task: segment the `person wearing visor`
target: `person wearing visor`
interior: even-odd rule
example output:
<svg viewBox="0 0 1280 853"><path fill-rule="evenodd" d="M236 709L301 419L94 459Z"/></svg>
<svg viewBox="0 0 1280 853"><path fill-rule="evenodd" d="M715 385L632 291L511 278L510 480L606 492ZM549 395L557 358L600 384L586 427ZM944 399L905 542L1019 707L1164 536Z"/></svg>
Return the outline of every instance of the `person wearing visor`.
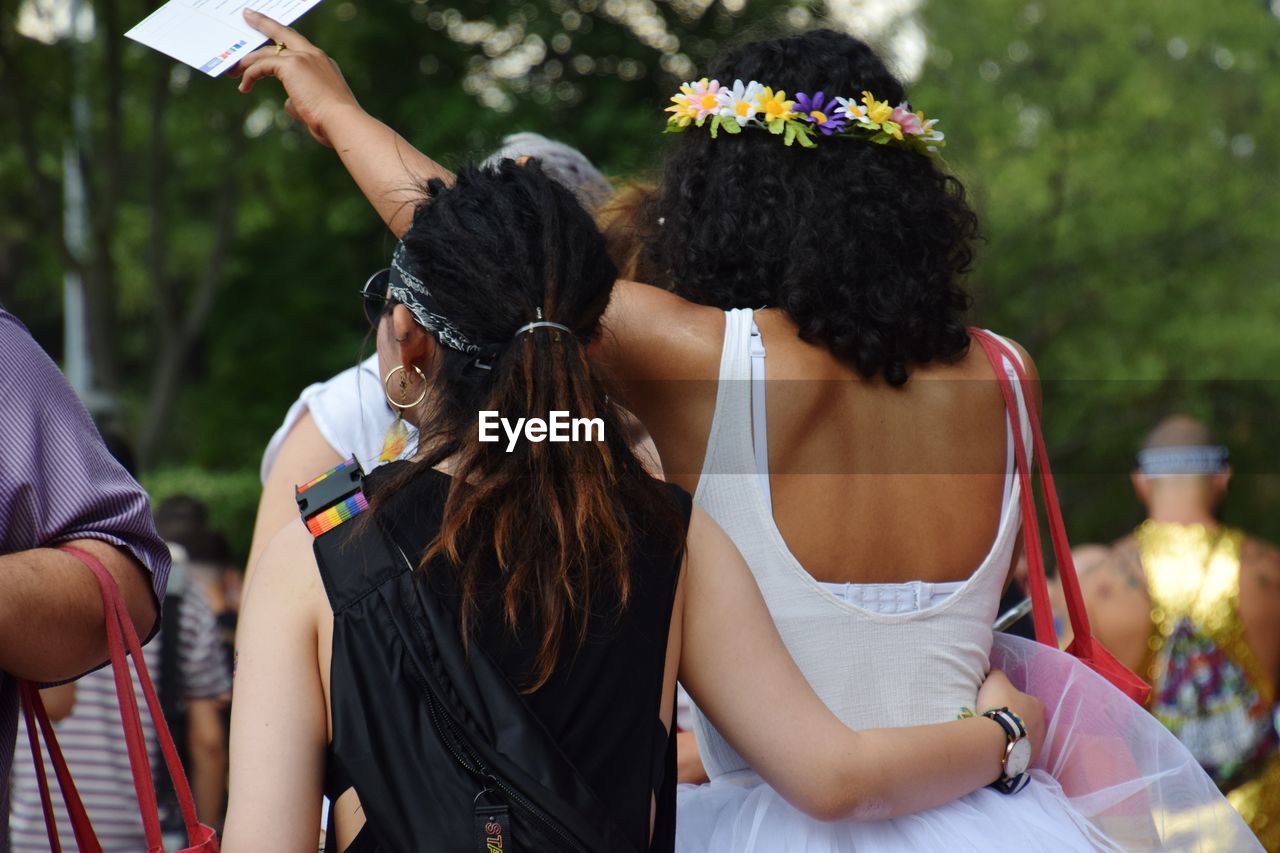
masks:
<svg viewBox="0 0 1280 853"><path fill-rule="evenodd" d="M389 268L374 273L360 290L364 313L376 338L377 352L336 375L306 387L291 406L265 448L259 472L263 488L246 570L247 581L266 543L284 525L296 516L293 487L353 456L366 472L385 462L407 457L416 446L416 428L400 417L392 399L398 390L410 391L411 378L392 377L388 387L385 379L400 357L389 320L391 303L387 299ZM585 154L570 146L529 131L505 136L502 145L485 160L483 165L494 166L504 159L536 158L547 176L569 190L590 212L598 209L613 195L610 183ZM398 388L401 378L407 387Z"/></svg>
<svg viewBox="0 0 1280 853"><path fill-rule="evenodd" d="M1280 712L1276 699L1277 676L1280 671L1280 550L1217 520L1232 476L1227 448L1218 444L1205 424L1182 415L1167 418L1151 432L1138 454L1132 484L1148 515L1144 523L1112 548L1109 559L1081 579L1094 633L1122 662L1151 682L1150 711L1184 743L1250 825L1267 850L1280 850Z"/></svg>

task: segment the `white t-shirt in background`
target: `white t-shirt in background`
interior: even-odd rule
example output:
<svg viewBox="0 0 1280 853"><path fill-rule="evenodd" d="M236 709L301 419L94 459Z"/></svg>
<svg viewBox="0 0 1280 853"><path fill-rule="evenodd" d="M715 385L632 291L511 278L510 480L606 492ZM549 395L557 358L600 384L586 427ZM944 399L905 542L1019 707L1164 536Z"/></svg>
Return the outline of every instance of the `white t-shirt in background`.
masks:
<svg viewBox="0 0 1280 853"><path fill-rule="evenodd" d="M354 456L366 473L377 467L386 433L396 418L396 413L386 401L376 353L365 360L325 381L309 385L289 409L282 424L273 435L265 449L259 475L264 484L286 438L303 413L309 411L322 437L344 459ZM409 439L403 458L416 450L416 428L406 422Z"/></svg>

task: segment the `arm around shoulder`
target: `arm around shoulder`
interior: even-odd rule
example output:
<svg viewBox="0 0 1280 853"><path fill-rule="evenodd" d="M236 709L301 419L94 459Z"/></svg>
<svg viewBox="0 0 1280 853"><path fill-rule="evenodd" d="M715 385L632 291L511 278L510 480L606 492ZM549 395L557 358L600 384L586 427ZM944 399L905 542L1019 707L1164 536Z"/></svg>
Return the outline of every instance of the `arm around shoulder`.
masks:
<svg viewBox="0 0 1280 853"><path fill-rule="evenodd" d="M792 805L821 820L880 819L941 805L997 780L1006 737L994 721L978 718L929 726L856 732L845 727L815 694L783 645L752 575L728 537L700 510L695 509L689 531L686 570L678 603L682 629L679 676L701 709L749 764ZM1042 710L1034 699L1017 694L1011 701L1040 738L1043 732Z"/></svg>

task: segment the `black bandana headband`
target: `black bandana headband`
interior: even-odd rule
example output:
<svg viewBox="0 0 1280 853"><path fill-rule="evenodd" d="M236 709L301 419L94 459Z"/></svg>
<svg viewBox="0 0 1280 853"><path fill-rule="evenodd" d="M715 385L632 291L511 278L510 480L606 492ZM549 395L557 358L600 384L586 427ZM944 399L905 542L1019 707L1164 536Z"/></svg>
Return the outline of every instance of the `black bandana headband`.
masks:
<svg viewBox="0 0 1280 853"><path fill-rule="evenodd" d="M419 324L432 334L444 345L461 352L474 355L486 361L491 360L501 348L500 344L481 345L472 341L441 313L430 291L422 281L409 271L404 243L399 241L394 251L391 263L388 290L389 296L409 309Z"/></svg>
<svg viewBox="0 0 1280 853"><path fill-rule="evenodd" d="M407 252L402 241L398 242L394 251L389 272L388 296L408 308L420 325L438 339L441 344L463 353L476 356L476 366L488 369L495 357L509 341L481 343L473 342L442 314L431 292L421 280L408 270ZM512 335L512 339L537 328L550 327L574 334L567 326L543 320L540 308L536 320L521 327Z"/></svg>

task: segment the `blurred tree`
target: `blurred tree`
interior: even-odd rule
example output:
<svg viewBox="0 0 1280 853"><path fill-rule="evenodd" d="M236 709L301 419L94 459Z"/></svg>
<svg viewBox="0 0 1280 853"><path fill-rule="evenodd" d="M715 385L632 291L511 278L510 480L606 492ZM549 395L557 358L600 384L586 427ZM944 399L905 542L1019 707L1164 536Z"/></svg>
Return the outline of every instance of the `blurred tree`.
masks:
<svg viewBox="0 0 1280 853"><path fill-rule="evenodd" d="M977 196L988 236L974 279L980 321L1020 338L1037 359L1046 383L1046 428L1052 456L1061 472L1072 527L1080 538L1113 538L1140 517L1126 480L1136 448L1146 430L1167 413L1184 409L1208 419L1231 447L1239 477L1228 516L1276 539L1280 462L1273 425L1280 416L1279 245L1273 235L1280 218L1280 141L1273 129L1280 124L1280 21L1260 4L1203 5L1183 0L1098 5L1036 0L983 0L972 4L930 3L924 14L933 45L916 100L931 114L941 115L948 134L947 158Z"/></svg>
<svg viewBox="0 0 1280 853"><path fill-rule="evenodd" d="M96 36L86 43L71 36L67 0L0 1L0 118L18 143L0 154L0 297L17 308L47 345L59 339L58 270L76 268L86 283L89 347L98 382L123 403L114 417L131 427L144 466L163 460L251 463L285 402L301 385L352 362L360 332L354 292L388 247L378 224L333 161L282 115L279 90L269 85L244 98L230 80L209 80L119 36L150 9L142 0L80 0ZM367 7L332 0L309 13L301 27L339 60L372 112L390 117L413 140L455 161L481 154L513 129L540 129L579 145L607 167L628 174L650 154L654 116L670 85L662 69L688 74L734 28L776 18L783 5L649 0L554 0L546 4L465 2L438 8L407 0ZM81 253L62 236L62 146L70 138L85 176L90 239ZM76 96L88 105L92 121L83 139L70 132Z"/></svg>

